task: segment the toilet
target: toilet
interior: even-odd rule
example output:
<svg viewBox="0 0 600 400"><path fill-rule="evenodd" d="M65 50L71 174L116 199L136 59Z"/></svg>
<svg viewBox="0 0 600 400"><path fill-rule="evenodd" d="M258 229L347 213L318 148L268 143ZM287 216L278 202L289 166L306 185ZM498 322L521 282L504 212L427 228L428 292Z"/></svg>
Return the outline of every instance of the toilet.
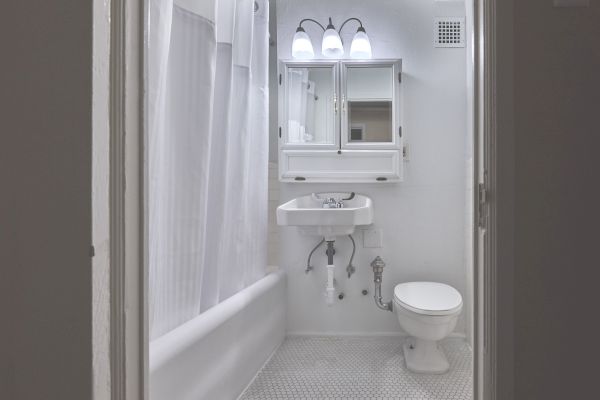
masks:
<svg viewBox="0 0 600 400"><path fill-rule="evenodd" d="M394 310L398 318L401 328L411 336L405 341L403 348L406 365L409 370L416 373L441 374L449 371L449 363L442 350L438 345L438 341L446 337L454 330L463 305L461 294L453 287L445 284L433 282L410 282L398 284L394 290Z"/></svg>

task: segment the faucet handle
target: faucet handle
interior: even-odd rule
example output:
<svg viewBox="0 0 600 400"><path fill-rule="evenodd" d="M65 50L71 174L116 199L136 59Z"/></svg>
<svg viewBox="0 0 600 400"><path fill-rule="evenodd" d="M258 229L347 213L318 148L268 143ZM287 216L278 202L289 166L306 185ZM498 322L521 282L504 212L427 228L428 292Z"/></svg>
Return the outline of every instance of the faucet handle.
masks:
<svg viewBox="0 0 600 400"><path fill-rule="evenodd" d="M355 192L351 192L349 195L349 197L341 199L344 200L350 200L354 199L355 195Z"/></svg>

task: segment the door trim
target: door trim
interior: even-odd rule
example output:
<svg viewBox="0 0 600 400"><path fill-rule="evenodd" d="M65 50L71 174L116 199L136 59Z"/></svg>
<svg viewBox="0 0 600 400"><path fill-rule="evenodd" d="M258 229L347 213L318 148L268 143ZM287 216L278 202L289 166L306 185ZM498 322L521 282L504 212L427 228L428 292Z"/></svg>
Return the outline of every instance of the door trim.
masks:
<svg viewBox="0 0 600 400"><path fill-rule="evenodd" d="M144 203L144 142L144 62L144 30L145 0L112 0L110 7L110 139L110 191L109 195L110 209L110 294L111 298L110 315L111 400L142 400L146 398L148 354L147 317L147 277L145 264Z"/></svg>
<svg viewBox="0 0 600 400"><path fill-rule="evenodd" d="M512 399L512 361L513 357L512 332L513 323L512 310L512 278L514 250L513 240L514 232L514 186L513 165L514 143L512 125L512 47L513 1L474 0L474 128L474 218L474 283L475 303L474 368L475 398L481 400ZM482 217L484 236L482 250L477 247L480 230L477 223ZM478 207L482 194L486 197L484 208ZM485 191L478 190L478 183L483 183Z"/></svg>
<svg viewBox="0 0 600 400"><path fill-rule="evenodd" d="M148 368L147 252L145 194L145 129L144 76L146 0L112 0L111 5L110 108L110 176L111 332L111 383L113 400L128 399L147 400ZM502 356L507 362L498 369L498 344L500 335L510 335L512 324L511 303L504 304L510 293L504 293L505 286L500 286L499 279L510 277L512 269L511 224L513 216L510 201L503 202L514 194L513 179L510 174L511 150L515 149L510 140L510 129L504 131L506 138L499 136L499 125L507 125L511 117L509 101L512 88L511 76L498 77L499 54L503 55L502 62L511 62L504 57L512 58L511 35L503 36L499 41L497 24L498 16L508 24L500 29L505 33L512 29L512 1L501 4L495 0L474 0L474 122L477 132L481 132L483 144L475 136L475 146L482 144L484 159L487 170L489 199L487 222L486 256L483 268L474 268L475 282L475 381L476 399L494 400L498 398L508 398L504 394L509 392L512 347L502 346ZM499 78L502 82L503 98L498 102ZM478 204L477 190L474 190L474 205ZM502 311L499 308L498 297L503 297ZM504 345L512 343L510 338L501 340ZM475 163L482 161L475 150ZM502 314L502 324L496 323ZM504 66L503 73L512 68ZM485 309L481 319L478 314Z"/></svg>

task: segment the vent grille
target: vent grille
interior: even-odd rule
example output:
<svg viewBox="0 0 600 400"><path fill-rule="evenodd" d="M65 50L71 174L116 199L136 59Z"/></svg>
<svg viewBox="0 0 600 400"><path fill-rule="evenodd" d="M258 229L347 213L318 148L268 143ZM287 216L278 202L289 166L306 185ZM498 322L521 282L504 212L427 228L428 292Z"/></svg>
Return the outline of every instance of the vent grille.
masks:
<svg viewBox="0 0 600 400"><path fill-rule="evenodd" d="M464 17L442 17L434 19L434 46L437 47L454 48L461 47L465 47L465 21Z"/></svg>

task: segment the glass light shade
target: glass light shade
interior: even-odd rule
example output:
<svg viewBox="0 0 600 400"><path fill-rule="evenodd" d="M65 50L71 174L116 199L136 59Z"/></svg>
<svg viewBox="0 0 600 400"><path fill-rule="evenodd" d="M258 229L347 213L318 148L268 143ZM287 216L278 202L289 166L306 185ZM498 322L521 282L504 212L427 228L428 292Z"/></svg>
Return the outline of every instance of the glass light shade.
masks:
<svg viewBox="0 0 600 400"><path fill-rule="evenodd" d="M365 31L359 29L355 35L353 39L351 44L350 55L351 58L366 59L370 59L372 56L372 51L369 38Z"/></svg>
<svg viewBox="0 0 600 400"><path fill-rule="evenodd" d="M314 58L314 52L311 40L304 30L297 30L294 36L292 46L292 57L298 59L310 59Z"/></svg>
<svg viewBox="0 0 600 400"><path fill-rule="evenodd" d="M341 58L344 53L342 42L340 37L337 31L332 28L328 28L325 32L323 36L322 45L322 53L325 57L332 58Z"/></svg>

